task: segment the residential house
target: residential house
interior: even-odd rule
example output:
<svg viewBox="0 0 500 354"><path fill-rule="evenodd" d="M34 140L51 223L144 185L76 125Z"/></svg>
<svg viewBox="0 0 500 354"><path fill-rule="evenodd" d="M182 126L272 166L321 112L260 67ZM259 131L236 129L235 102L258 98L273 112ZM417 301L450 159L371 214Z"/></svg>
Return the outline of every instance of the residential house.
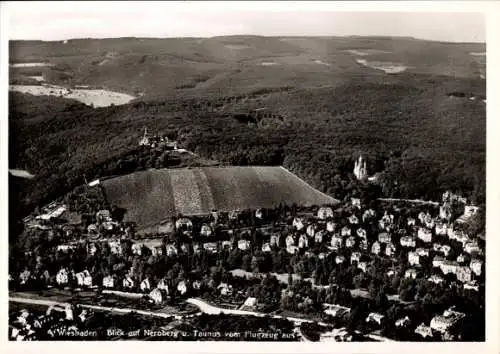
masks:
<svg viewBox="0 0 500 354"><path fill-rule="evenodd" d="M188 230L192 229L193 225L191 220L187 218L183 217L176 220L175 225L176 229L188 229Z"/></svg>
<svg viewBox="0 0 500 354"><path fill-rule="evenodd" d="M212 253L216 253L217 251L217 243L211 242L207 243L205 243L203 244L203 248L207 251ZM239 246L240 246L239 241L238 243L238 247L241 249ZM244 241L246 240L242 240L240 241ZM193 246L194 248L194 245Z"/></svg>
<svg viewBox="0 0 500 354"><path fill-rule="evenodd" d="M449 255L452 250L451 246L447 245L443 245L440 250L444 255L446 258Z"/></svg>
<svg viewBox="0 0 500 354"><path fill-rule="evenodd" d="M205 224L201 226L200 235L204 237L210 237L212 234L212 229L209 225Z"/></svg>
<svg viewBox="0 0 500 354"><path fill-rule="evenodd" d="M262 246L262 252L267 252L265 253L271 252L271 247L269 243L264 243Z"/></svg>
<svg viewBox="0 0 500 354"><path fill-rule="evenodd" d="M457 269L456 274L457 280L463 283L466 283L471 281L472 279L472 275L473 275L472 271L469 267L465 266L458 266Z"/></svg>
<svg viewBox="0 0 500 354"><path fill-rule="evenodd" d="M365 229L363 228L358 228L356 233L358 237L365 239L367 238L367 233Z"/></svg>
<svg viewBox="0 0 500 354"><path fill-rule="evenodd" d="M165 278L161 278L157 285L157 288L163 291L164 291L165 294L169 294L169 288L167 280Z"/></svg>
<svg viewBox="0 0 500 354"><path fill-rule="evenodd" d="M467 316L463 313L456 311L452 308L444 311L443 315L436 316L432 319L430 323L430 327L434 330L438 332L449 334L449 331L453 329L456 326Z"/></svg>
<svg viewBox="0 0 500 354"><path fill-rule="evenodd" d="M439 222L441 223L436 223L435 227L435 231L436 235L447 235L447 233L448 225L445 223L443 223Z"/></svg>
<svg viewBox="0 0 500 354"><path fill-rule="evenodd" d="M377 241L376 241L372 244L371 251L372 253L378 255L380 253L381 249L380 243Z"/></svg>
<svg viewBox="0 0 500 354"><path fill-rule="evenodd" d="M108 275L104 277L102 283L103 288L110 289L114 288L115 286L115 280L114 276L110 275Z"/></svg>
<svg viewBox="0 0 500 354"><path fill-rule="evenodd" d="M248 297L245 301L241 307L241 309L246 309L253 310L256 308L257 304L257 299L254 297Z"/></svg>
<svg viewBox="0 0 500 354"><path fill-rule="evenodd" d="M337 255L335 258L335 263L337 264L341 264L345 262L345 257L341 255Z"/></svg>
<svg viewBox="0 0 500 354"><path fill-rule="evenodd" d="M403 317L405 318L401 318L396 321L395 324L396 327L407 327L411 322L408 316Z"/></svg>
<svg viewBox="0 0 500 354"><path fill-rule="evenodd" d="M257 209L255 212L255 217L258 219L262 219L263 217L263 213L262 209Z"/></svg>
<svg viewBox="0 0 500 354"><path fill-rule="evenodd" d="M156 288L149 293L149 297L154 303L158 305L163 303L163 302L166 298L166 294L162 289Z"/></svg>
<svg viewBox="0 0 500 354"><path fill-rule="evenodd" d="M443 246L439 243L434 243L433 246L433 250L436 252L440 252L442 247Z"/></svg>
<svg viewBox="0 0 500 354"><path fill-rule="evenodd" d="M411 218L411 217L407 219L407 225L410 226L414 226L416 225L416 221L415 218Z"/></svg>
<svg viewBox="0 0 500 354"><path fill-rule="evenodd" d="M73 250L75 247L71 245L64 244L62 245L58 245L57 247L57 251L60 251L66 253L70 250Z"/></svg>
<svg viewBox="0 0 500 354"><path fill-rule="evenodd" d="M335 317L341 317L350 313L351 311L350 307L346 307L334 304L324 303L323 305L325 314Z"/></svg>
<svg viewBox="0 0 500 354"><path fill-rule="evenodd" d="M437 275L433 275L428 278L428 281L433 283L438 284L442 283L444 280L441 276Z"/></svg>
<svg viewBox="0 0 500 354"><path fill-rule="evenodd" d="M479 211L479 207L471 205L467 205L464 209L464 214L459 217L456 221L459 223L464 223L468 222L470 218L474 216Z"/></svg>
<svg viewBox="0 0 500 354"><path fill-rule="evenodd" d="M418 215L418 218L420 222L420 224L424 224L425 223L426 215L422 210Z"/></svg>
<svg viewBox="0 0 500 354"><path fill-rule="evenodd" d="M445 261L444 257L436 255L433 259L432 263L433 267L438 268L440 268L444 261Z"/></svg>
<svg viewBox="0 0 500 354"><path fill-rule="evenodd" d="M351 248L353 248L355 246L356 240L353 236L351 236L347 238L346 243L346 247Z"/></svg>
<svg viewBox="0 0 500 354"><path fill-rule="evenodd" d="M202 284L201 283L200 281L196 280L195 280L192 285L193 289L198 290L200 289Z"/></svg>
<svg viewBox="0 0 500 354"><path fill-rule="evenodd" d="M422 323L415 329L415 333L418 334L424 338L429 337L433 338L433 333L431 327L427 326Z"/></svg>
<svg viewBox="0 0 500 354"><path fill-rule="evenodd" d="M135 283L131 276L130 275L126 275L128 276L125 276L122 282L122 287L128 290L135 288L134 287Z"/></svg>
<svg viewBox="0 0 500 354"><path fill-rule="evenodd" d="M367 251L368 249L368 243L367 239L361 239L361 241L359 243L359 248L364 251Z"/></svg>
<svg viewBox="0 0 500 354"><path fill-rule="evenodd" d="M345 226L341 229L341 236L350 236L351 234L351 229L349 227Z"/></svg>
<svg viewBox="0 0 500 354"><path fill-rule="evenodd" d="M414 237L408 236L404 236L400 238L400 240L401 246L411 248L416 247L416 241Z"/></svg>
<svg viewBox="0 0 500 354"><path fill-rule="evenodd" d="M291 254L295 254L298 250L298 247L297 247L293 245L289 245L291 246L287 246L286 249L287 253Z"/></svg>
<svg viewBox="0 0 500 354"><path fill-rule="evenodd" d="M480 254L481 252L481 250L477 242L473 241L474 242L467 242L464 246L464 252L468 253L469 254Z"/></svg>
<svg viewBox="0 0 500 354"><path fill-rule="evenodd" d="M386 232L381 232L383 233L379 233L378 237L378 241L381 243L390 243L392 239L390 234Z"/></svg>
<svg viewBox="0 0 500 354"><path fill-rule="evenodd" d="M151 284L149 280L149 278L145 278L140 284L140 290L143 292L149 292L151 288Z"/></svg>
<svg viewBox="0 0 500 354"><path fill-rule="evenodd" d="M69 276L68 272L65 268L61 268L56 275L56 281L58 285L65 285L67 284L69 280Z"/></svg>
<svg viewBox="0 0 500 354"><path fill-rule="evenodd" d="M429 249L425 248L417 248L415 252L421 257L428 257L429 255Z"/></svg>
<svg viewBox="0 0 500 354"><path fill-rule="evenodd" d="M468 263L470 258L469 256L462 253L458 256L456 261L461 264Z"/></svg>
<svg viewBox="0 0 500 354"><path fill-rule="evenodd" d="M359 262L357 268L361 270L362 272L366 272L368 267L368 263L366 262Z"/></svg>
<svg viewBox="0 0 500 354"><path fill-rule="evenodd" d="M118 240L111 240L113 241L108 241L108 244L110 248L110 250L112 254L121 255L122 253L122 249L121 242Z"/></svg>
<svg viewBox="0 0 500 354"><path fill-rule="evenodd" d="M477 282L476 281L472 281L464 284L464 289L467 290L472 290L476 292L479 292L479 286Z"/></svg>
<svg viewBox="0 0 500 354"><path fill-rule="evenodd" d="M273 246L278 246L279 244L280 235L278 234L272 234L270 238L270 245Z"/></svg>
<svg viewBox="0 0 500 354"><path fill-rule="evenodd" d="M385 316L379 313L376 313L372 312L367 316L366 321L368 323L375 323L379 325L381 325L385 317Z"/></svg>
<svg viewBox="0 0 500 354"><path fill-rule="evenodd" d="M395 254L396 250L396 249L395 245L391 242L386 245L385 252L386 256L391 257Z"/></svg>
<svg viewBox="0 0 500 354"><path fill-rule="evenodd" d="M361 253L359 252L353 252L351 255L351 264L355 262L359 262L361 258Z"/></svg>
<svg viewBox="0 0 500 354"><path fill-rule="evenodd" d="M92 256L96 254L97 250L97 248L95 244L96 243L89 243L87 246L87 253Z"/></svg>
<svg viewBox="0 0 500 354"><path fill-rule="evenodd" d="M375 211L372 209L367 209L363 214L362 218L363 222L365 222L369 220L375 216Z"/></svg>
<svg viewBox="0 0 500 354"><path fill-rule="evenodd" d="M196 253L200 253L201 251L202 245L201 247L200 243L194 243L192 244L193 248L193 252ZM202 247L205 249L205 246Z"/></svg>
<svg viewBox="0 0 500 354"><path fill-rule="evenodd" d="M142 249L143 245L139 243L133 243L131 247L131 250L133 254L138 255L142 255Z"/></svg>
<svg viewBox="0 0 500 354"><path fill-rule="evenodd" d="M415 252L409 252L408 255L408 261L410 265L416 265L420 264L420 259L419 255Z"/></svg>
<svg viewBox="0 0 500 354"><path fill-rule="evenodd" d="M326 224L326 230L329 232L335 232L336 228L336 223L332 221L328 221Z"/></svg>
<svg viewBox="0 0 500 354"><path fill-rule="evenodd" d="M452 215L452 211L450 203L446 202L444 204L440 206L439 217L443 220L450 220Z"/></svg>
<svg viewBox="0 0 500 354"><path fill-rule="evenodd" d="M359 223L359 220L357 216L353 214L353 215L350 216L348 220L349 220L349 223L355 225Z"/></svg>
<svg viewBox="0 0 500 354"><path fill-rule="evenodd" d="M361 209L361 202L360 198L351 198L351 205L354 207Z"/></svg>
<svg viewBox="0 0 500 354"><path fill-rule="evenodd" d="M187 291L187 285L185 281L180 281L177 286L177 291L182 295L184 295Z"/></svg>
<svg viewBox="0 0 500 354"><path fill-rule="evenodd" d="M405 278L409 278L414 279L417 277L417 273L416 269L412 268L410 268L405 271Z"/></svg>
<svg viewBox="0 0 500 354"><path fill-rule="evenodd" d="M316 225L312 224L311 224L307 226L306 233L309 237L314 237L314 236L316 232Z"/></svg>
<svg viewBox="0 0 500 354"><path fill-rule="evenodd" d="M288 235L286 238L286 242L285 242L287 247L295 245L295 240L293 236L294 235Z"/></svg>
<svg viewBox="0 0 500 354"><path fill-rule="evenodd" d="M456 274L459 266L457 262L444 260L441 265L440 267L441 271L445 274L450 274L448 273Z"/></svg>
<svg viewBox="0 0 500 354"><path fill-rule="evenodd" d="M435 221L429 213L427 213L424 220L424 224L426 227L427 228L432 230L435 226Z"/></svg>
<svg viewBox="0 0 500 354"><path fill-rule="evenodd" d="M470 263L470 268L476 276L480 276L482 273L483 263L481 260L477 259L472 259Z"/></svg>
<svg viewBox="0 0 500 354"><path fill-rule="evenodd" d="M322 243L324 238L324 236L326 236L325 232L322 230L318 232L317 232L314 239L315 243Z"/></svg>
<svg viewBox="0 0 500 354"><path fill-rule="evenodd" d="M303 219L298 217L295 217L292 223L292 225L295 229L300 231L301 230L305 227L305 224Z"/></svg>
<svg viewBox="0 0 500 354"><path fill-rule="evenodd" d="M299 238L298 245L299 248L307 248L308 246L308 239L305 235L301 235Z"/></svg>
<svg viewBox="0 0 500 354"><path fill-rule="evenodd" d="M78 286L83 287L91 287L92 285L92 279L93 279L89 271L87 270L85 270L76 274L76 278L77 280Z"/></svg>
<svg viewBox="0 0 500 354"><path fill-rule="evenodd" d="M421 227L418 229L417 236L417 237L423 241L424 242L428 243L432 242L432 231L426 228Z"/></svg>
<svg viewBox="0 0 500 354"><path fill-rule="evenodd" d="M464 232L461 230L457 230L452 227L451 227L447 229L447 234L450 239L455 240L459 242L463 245L468 242L470 241L470 239L468 235Z"/></svg>
<svg viewBox="0 0 500 354"><path fill-rule="evenodd" d="M320 207L317 213L317 217L322 220L325 220L334 216L334 212L333 212L332 208L328 207Z"/></svg>
<svg viewBox="0 0 500 354"><path fill-rule="evenodd" d="M336 250L342 247L343 243L343 238L339 235L333 235L331 241L331 247L335 250Z"/></svg>
<svg viewBox="0 0 500 354"><path fill-rule="evenodd" d="M153 256L157 256L159 257L163 256L163 247L161 246L155 246L151 248L152 254ZM182 244L181 248L183 252L187 252L188 250L186 246L186 244Z"/></svg>
<svg viewBox="0 0 500 354"><path fill-rule="evenodd" d="M232 295L233 291L233 290L232 286L227 284L228 283L221 283L217 288L220 292L220 294L224 296L228 296Z"/></svg>
<svg viewBox="0 0 500 354"><path fill-rule="evenodd" d="M173 244L167 244L165 247L165 251L167 256L169 257L173 257L173 256L177 255L178 251L175 245Z"/></svg>

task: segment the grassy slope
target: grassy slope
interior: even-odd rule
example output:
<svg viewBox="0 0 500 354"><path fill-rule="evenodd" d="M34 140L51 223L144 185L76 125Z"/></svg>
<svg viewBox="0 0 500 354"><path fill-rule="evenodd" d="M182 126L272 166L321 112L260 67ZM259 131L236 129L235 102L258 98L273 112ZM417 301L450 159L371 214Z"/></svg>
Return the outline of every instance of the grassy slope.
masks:
<svg viewBox="0 0 500 354"><path fill-rule="evenodd" d="M228 167L224 168L170 169L143 171L107 180L103 182L109 201L128 210L126 218L137 222L140 228L147 227L180 213L185 215L209 213L213 208L223 211L262 207L271 207L283 202L290 204L295 203L302 205L318 205L335 203L334 199L319 192L289 172L279 167Z"/></svg>

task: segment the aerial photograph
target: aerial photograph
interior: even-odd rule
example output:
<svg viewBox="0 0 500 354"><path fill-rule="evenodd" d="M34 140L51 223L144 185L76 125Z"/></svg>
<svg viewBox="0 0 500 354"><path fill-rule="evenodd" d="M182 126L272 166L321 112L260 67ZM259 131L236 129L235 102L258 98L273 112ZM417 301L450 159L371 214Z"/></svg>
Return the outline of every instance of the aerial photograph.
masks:
<svg viewBox="0 0 500 354"><path fill-rule="evenodd" d="M8 149L8 319L8 341L171 341L288 342L484 342L486 335L485 287L486 257L486 21L483 13L297 11L283 3L279 11L266 11L265 5L248 10L225 10L222 5L180 3L74 2L8 2L1 7L8 10Z"/></svg>

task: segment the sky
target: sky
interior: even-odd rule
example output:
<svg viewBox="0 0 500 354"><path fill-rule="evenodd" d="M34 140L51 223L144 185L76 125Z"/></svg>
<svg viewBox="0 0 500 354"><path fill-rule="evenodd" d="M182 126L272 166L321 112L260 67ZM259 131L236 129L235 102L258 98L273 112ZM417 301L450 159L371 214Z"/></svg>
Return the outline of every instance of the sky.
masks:
<svg viewBox="0 0 500 354"><path fill-rule="evenodd" d="M327 2L237 2L99 2L27 2L7 1L2 3L2 11L7 10L8 20L8 39L19 39L61 40L75 38L144 37L205 37L242 34L273 36L285 35L292 36L342 36L355 35L378 36L407 36L424 39L455 42L486 42L485 16L474 7L458 6L446 2L446 7L436 8L435 2L429 2L405 4L384 3L374 6L372 2L351 3ZM372 8L379 12L369 12ZM435 12L445 10L449 12Z"/></svg>

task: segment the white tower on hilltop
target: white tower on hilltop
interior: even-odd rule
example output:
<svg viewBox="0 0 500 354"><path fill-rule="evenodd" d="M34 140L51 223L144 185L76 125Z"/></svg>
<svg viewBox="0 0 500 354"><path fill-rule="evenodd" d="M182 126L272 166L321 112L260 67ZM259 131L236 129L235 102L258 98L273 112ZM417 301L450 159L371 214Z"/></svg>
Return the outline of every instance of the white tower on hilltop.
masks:
<svg viewBox="0 0 500 354"><path fill-rule="evenodd" d="M358 180L362 180L366 178L367 178L367 174L366 161L363 160L362 156L359 156L359 158L356 162L355 160L354 174Z"/></svg>

